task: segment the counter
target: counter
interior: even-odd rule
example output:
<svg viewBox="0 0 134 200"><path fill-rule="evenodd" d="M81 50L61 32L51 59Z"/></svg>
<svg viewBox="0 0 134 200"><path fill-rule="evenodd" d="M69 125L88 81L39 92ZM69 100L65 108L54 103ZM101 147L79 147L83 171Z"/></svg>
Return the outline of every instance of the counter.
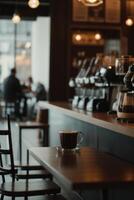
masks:
<svg viewBox="0 0 134 200"><path fill-rule="evenodd" d="M116 115L109 115L106 113L98 113L86 112L86 111L75 108L72 108L72 107L69 103L65 102L50 102L40 101L39 104L40 107L45 108L52 109L52 110L60 112L66 115L82 121L98 126L115 132L118 133L134 138L134 123L123 123L118 121L116 117Z"/></svg>

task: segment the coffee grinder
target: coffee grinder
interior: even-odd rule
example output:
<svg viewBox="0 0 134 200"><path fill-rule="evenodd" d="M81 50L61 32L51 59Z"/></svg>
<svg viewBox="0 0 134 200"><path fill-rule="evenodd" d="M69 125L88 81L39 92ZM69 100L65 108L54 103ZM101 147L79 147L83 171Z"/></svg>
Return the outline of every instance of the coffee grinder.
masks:
<svg viewBox="0 0 134 200"><path fill-rule="evenodd" d="M119 99L118 106L117 115L118 119L129 122L134 122L134 64L132 64L131 66L130 64L128 71L124 77L125 89L121 91L120 91L119 95Z"/></svg>

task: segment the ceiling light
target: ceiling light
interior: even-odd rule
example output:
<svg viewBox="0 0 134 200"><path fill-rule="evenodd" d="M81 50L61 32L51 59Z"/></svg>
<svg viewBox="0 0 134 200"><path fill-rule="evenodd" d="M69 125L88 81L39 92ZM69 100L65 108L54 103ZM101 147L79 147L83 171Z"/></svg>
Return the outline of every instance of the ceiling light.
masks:
<svg viewBox="0 0 134 200"><path fill-rule="evenodd" d="M82 4L83 2L83 5L92 7L101 5L103 2L103 0L77 0L80 1Z"/></svg>
<svg viewBox="0 0 134 200"><path fill-rule="evenodd" d="M134 23L133 19L131 18L127 18L125 22L126 25L128 26L132 26Z"/></svg>
<svg viewBox="0 0 134 200"><path fill-rule="evenodd" d="M21 20L21 19L18 13L15 12L13 15L12 19L13 23L18 24Z"/></svg>
<svg viewBox="0 0 134 200"><path fill-rule="evenodd" d="M29 7L35 9L33 8L37 8L38 7L40 3L39 0L29 0L28 3Z"/></svg>

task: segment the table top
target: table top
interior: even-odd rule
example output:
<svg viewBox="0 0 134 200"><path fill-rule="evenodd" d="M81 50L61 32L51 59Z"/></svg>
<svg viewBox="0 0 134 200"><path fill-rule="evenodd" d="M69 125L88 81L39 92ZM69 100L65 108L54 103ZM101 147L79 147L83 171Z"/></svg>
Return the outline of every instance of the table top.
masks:
<svg viewBox="0 0 134 200"><path fill-rule="evenodd" d="M134 186L134 164L129 163L118 158L112 156L106 153L100 152L92 148L88 147L83 147L78 151L62 151L60 147L57 151L57 147L35 147L30 149L30 154L43 166L51 172L56 179L62 183L66 184L69 189L77 190L82 189L96 188L100 188L125 187L129 187Z"/></svg>
<svg viewBox="0 0 134 200"><path fill-rule="evenodd" d="M113 115L108 115L107 113L99 112L88 112L84 110L76 109L78 108L73 108L72 105L67 102L54 102L40 101L39 104L40 107L45 108L52 109L56 111L60 112L66 115L82 121L98 126L121 134L127 136L134 138L134 123L121 122L117 120L117 116L115 114Z"/></svg>

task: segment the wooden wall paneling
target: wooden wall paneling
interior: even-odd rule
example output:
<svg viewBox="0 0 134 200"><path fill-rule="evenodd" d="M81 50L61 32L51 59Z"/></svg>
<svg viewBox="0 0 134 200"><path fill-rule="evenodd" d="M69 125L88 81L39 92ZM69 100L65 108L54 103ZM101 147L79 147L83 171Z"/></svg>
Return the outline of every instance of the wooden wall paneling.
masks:
<svg viewBox="0 0 134 200"><path fill-rule="evenodd" d="M52 0L51 1L51 34L50 53L50 85L49 100L65 100L67 95L66 94L66 89L67 69L67 60L66 62L67 56L66 57L67 48L67 41L68 21L68 5L67 7L68 1L64 0L59 0L56 2Z"/></svg>

